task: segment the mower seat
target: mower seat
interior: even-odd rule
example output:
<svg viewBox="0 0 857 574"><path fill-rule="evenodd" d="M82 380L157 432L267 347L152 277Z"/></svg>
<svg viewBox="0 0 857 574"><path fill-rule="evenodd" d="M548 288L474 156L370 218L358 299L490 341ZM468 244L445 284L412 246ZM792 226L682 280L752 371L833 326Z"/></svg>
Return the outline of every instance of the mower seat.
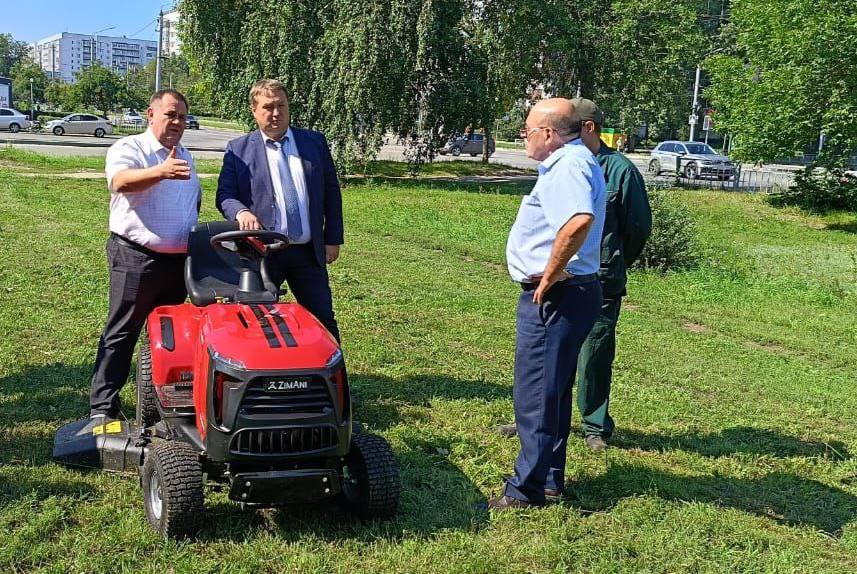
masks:
<svg viewBox="0 0 857 574"><path fill-rule="evenodd" d="M192 228L188 241L188 254L185 265L185 283L191 302L197 306L204 306L214 303L219 299L235 302L239 283L239 275L242 268L241 258L238 254L210 246L210 238L220 233L239 230L237 222L221 221L217 222L200 223ZM278 287L270 280L264 260L257 262L247 262L251 266L258 266L266 290L265 295L269 293L277 300L279 293ZM266 298L265 302L271 302Z"/></svg>

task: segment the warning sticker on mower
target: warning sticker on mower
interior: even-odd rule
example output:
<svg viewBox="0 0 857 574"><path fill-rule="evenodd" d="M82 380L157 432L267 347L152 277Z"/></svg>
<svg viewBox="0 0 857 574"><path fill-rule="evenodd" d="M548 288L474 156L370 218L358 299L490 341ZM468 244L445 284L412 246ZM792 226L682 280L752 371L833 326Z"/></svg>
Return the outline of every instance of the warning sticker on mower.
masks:
<svg viewBox="0 0 857 574"><path fill-rule="evenodd" d="M93 427L92 432L93 435L110 434L116 434L122 432L122 426L121 421L113 421L106 424L100 425Z"/></svg>

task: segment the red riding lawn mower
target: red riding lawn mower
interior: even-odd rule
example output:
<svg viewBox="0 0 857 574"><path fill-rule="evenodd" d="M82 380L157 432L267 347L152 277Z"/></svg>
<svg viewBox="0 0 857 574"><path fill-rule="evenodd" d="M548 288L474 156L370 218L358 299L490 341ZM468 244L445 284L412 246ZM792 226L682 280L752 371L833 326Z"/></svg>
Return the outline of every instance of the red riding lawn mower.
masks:
<svg viewBox="0 0 857 574"><path fill-rule="evenodd" d="M228 484L229 498L244 505L268 506L335 498L363 519L386 518L397 513L400 490L399 471L389 444L381 437L361 432L352 419L350 391L342 353L336 341L315 317L296 303L279 303L280 290L270 280L266 267L267 255L288 247L287 237L272 231L238 231L235 222L200 223L190 234L185 274L190 303L158 307L150 314L138 354L136 421L112 421L89 429L89 418L67 424L56 433L53 457L63 464L139 474L147 518L154 529L170 538L193 536L202 523L205 481Z"/></svg>

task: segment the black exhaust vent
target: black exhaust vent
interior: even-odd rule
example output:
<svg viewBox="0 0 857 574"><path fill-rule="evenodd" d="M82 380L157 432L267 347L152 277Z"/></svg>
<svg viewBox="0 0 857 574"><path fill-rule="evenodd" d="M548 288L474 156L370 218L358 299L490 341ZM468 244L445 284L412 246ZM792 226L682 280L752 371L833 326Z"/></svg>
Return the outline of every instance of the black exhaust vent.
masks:
<svg viewBox="0 0 857 574"><path fill-rule="evenodd" d="M319 376L283 376L281 377L270 377L254 381L249 385L244 395L241 407L241 414L247 416L261 415L266 416L274 416L295 413L322 414L333 410L333 405L326 382Z"/></svg>
<svg viewBox="0 0 857 574"><path fill-rule="evenodd" d="M338 442L338 436L333 425L322 426L269 429L249 429L240 431L231 438L230 449L231 454L248 455L277 455L300 454L323 450L337 446Z"/></svg>

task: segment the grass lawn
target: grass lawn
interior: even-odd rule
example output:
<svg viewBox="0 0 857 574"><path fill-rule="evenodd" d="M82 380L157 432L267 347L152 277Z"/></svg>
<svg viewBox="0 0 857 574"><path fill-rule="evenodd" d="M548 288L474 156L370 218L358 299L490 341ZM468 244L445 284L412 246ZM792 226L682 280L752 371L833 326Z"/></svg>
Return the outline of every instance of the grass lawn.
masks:
<svg viewBox="0 0 857 574"><path fill-rule="evenodd" d="M209 492L207 525L198 541L179 543L161 541L147 526L136 478L64 469L50 461L55 428L86 413L94 352L106 311L106 198L102 181L22 177L5 162L0 169L0 461L0 572L232 572L473 572L708 572L857 572L857 369L857 219L852 213L820 217L769 207L760 196L702 191L674 192L697 214L707 262L698 271L665 275L632 273L621 321L612 407L618 430L606 455L589 454L578 439L570 444L568 476L575 495L547 508L488 515L473 507L497 491L517 452L517 442L489 432L495 424L511 421L515 286L508 280L504 263L505 240L526 183L468 185L426 180L354 179L344 190L347 241L341 260L331 268L332 285L360 421L391 441L403 473L401 514L392 522L363 524L327 505L244 512L221 492ZM206 180L203 219L218 219L213 206L214 180ZM134 394L129 384L122 395L130 416Z"/></svg>
<svg viewBox="0 0 857 574"><path fill-rule="evenodd" d="M197 116L200 126L203 127L223 129L228 129L242 132L246 132L248 131L246 126L240 122L222 118Z"/></svg>

